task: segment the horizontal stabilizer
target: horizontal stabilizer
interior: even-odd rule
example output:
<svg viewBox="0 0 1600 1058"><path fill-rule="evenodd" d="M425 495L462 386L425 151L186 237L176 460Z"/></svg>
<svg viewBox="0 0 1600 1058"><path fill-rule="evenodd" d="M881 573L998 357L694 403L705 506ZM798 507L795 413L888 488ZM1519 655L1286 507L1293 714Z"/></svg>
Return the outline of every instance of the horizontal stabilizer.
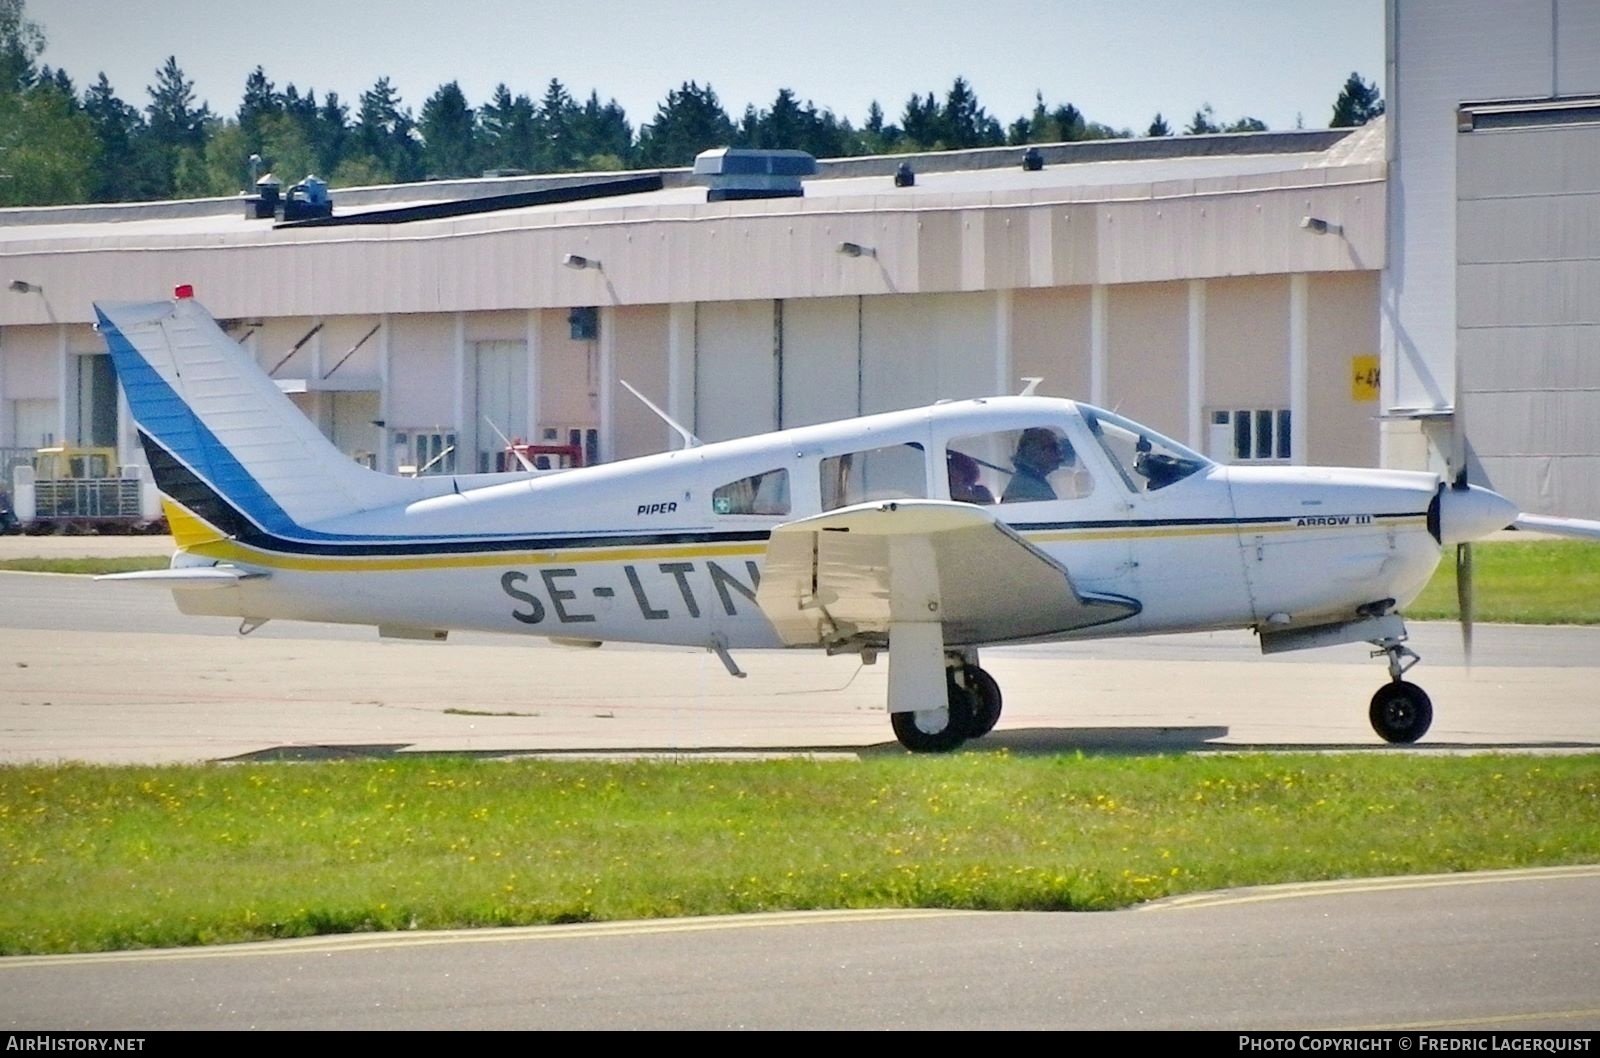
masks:
<svg viewBox="0 0 1600 1058"><path fill-rule="evenodd" d="M781 525L772 532L756 600L787 645L882 644L892 623L938 622L946 644L951 646L1025 640L1116 621L1140 612L1134 600L1084 595L1076 590L1067 569L1019 536L984 507L943 501L905 500L862 504Z"/></svg>
<svg viewBox="0 0 1600 1058"><path fill-rule="evenodd" d="M207 589L233 586L244 580L267 577L267 573L224 565L189 567L99 575L94 579L102 581L136 582L168 589Z"/></svg>
<svg viewBox="0 0 1600 1058"><path fill-rule="evenodd" d="M1517 517L1511 527L1520 530L1533 531L1575 538L1600 540L1600 521L1559 517L1522 514Z"/></svg>

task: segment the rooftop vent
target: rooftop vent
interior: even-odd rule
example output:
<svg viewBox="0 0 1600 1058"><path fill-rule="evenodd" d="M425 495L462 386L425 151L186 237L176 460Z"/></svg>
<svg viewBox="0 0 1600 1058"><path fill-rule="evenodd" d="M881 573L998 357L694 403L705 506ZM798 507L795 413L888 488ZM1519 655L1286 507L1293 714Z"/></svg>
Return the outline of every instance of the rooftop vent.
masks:
<svg viewBox="0 0 1600 1058"><path fill-rule="evenodd" d="M806 152L795 150L767 150L743 148L719 148L702 152L696 158L693 171L696 176L704 178L709 187L707 201L794 197L803 197L802 178L817 173L816 159Z"/></svg>

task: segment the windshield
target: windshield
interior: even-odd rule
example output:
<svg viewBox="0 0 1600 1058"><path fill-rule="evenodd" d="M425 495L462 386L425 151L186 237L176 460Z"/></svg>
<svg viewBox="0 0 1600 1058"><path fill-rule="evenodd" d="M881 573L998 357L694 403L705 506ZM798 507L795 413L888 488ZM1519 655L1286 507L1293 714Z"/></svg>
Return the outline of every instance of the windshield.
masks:
<svg viewBox="0 0 1600 1058"><path fill-rule="evenodd" d="M1142 493L1153 492L1171 485L1210 465L1205 457L1154 431L1115 414L1088 405L1079 405L1084 421L1130 489Z"/></svg>

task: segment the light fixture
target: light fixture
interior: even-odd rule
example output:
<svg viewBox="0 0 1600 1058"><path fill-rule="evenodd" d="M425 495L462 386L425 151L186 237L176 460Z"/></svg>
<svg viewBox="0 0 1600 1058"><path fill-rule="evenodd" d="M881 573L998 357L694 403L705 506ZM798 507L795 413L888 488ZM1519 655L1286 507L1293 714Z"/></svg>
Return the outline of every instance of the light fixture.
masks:
<svg viewBox="0 0 1600 1058"><path fill-rule="evenodd" d="M12 292L20 294L39 293L43 292L42 286L18 279L10 282L9 288Z"/></svg>
<svg viewBox="0 0 1600 1058"><path fill-rule="evenodd" d="M855 258L865 256L876 257L876 249L852 242L841 242L837 248L837 252L843 255Z"/></svg>
<svg viewBox="0 0 1600 1058"><path fill-rule="evenodd" d="M1305 216L1300 220L1300 227L1314 234L1321 235L1327 234L1342 235L1342 226L1317 217Z"/></svg>
<svg viewBox="0 0 1600 1058"><path fill-rule="evenodd" d="M602 266L600 260L573 254L565 254L562 262L564 266L575 270L591 269L600 270Z"/></svg>

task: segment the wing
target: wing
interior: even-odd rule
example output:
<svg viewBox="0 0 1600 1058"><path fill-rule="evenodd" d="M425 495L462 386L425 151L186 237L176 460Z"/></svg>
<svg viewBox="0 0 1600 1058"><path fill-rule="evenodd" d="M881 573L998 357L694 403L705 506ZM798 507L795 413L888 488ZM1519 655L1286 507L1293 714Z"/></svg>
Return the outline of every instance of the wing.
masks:
<svg viewBox="0 0 1600 1058"><path fill-rule="evenodd" d="M1516 529L1539 532L1581 539L1600 539L1600 522L1581 519L1520 514L1511 527Z"/></svg>
<svg viewBox="0 0 1600 1058"><path fill-rule="evenodd" d="M867 503L780 525L772 532L756 600L788 646L807 646L886 642L891 622L939 623L948 646L1036 639L1118 620L1140 612L1136 600L1082 594L1075 588L1068 569L1015 533L984 507L926 499Z"/></svg>

